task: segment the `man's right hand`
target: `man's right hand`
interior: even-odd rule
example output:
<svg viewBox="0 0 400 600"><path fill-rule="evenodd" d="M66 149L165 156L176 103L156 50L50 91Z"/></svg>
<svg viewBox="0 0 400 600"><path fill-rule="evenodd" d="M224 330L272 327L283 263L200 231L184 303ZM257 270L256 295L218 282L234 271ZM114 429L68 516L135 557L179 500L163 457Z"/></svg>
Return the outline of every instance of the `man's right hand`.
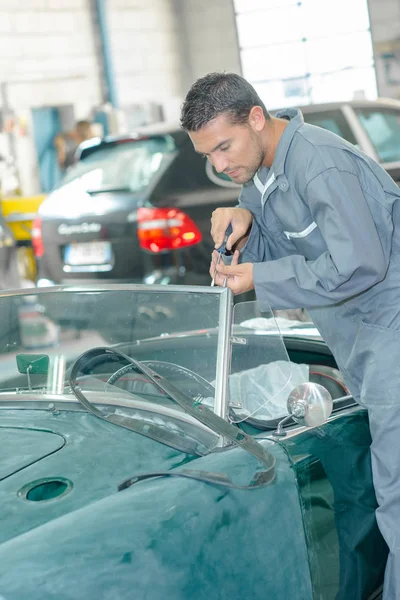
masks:
<svg viewBox="0 0 400 600"><path fill-rule="evenodd" d="M226 248L230 251L235 244L235 249L241 249L247 241L253 218L251 212L245 208L218 208L213 211L211 219L211 235L215 244L215 248L219 248L223 243L226 230L230 223L232 226L232 233L229 237L226 244Z"/></svg>

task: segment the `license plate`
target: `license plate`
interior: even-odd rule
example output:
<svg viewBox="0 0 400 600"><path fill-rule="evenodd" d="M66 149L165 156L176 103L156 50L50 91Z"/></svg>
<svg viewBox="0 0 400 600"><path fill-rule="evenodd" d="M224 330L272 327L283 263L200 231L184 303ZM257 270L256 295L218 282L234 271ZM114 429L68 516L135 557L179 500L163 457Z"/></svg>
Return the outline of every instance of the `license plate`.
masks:
<svg viewBox="0 0 400 600"><path fill-rule="evenodd" d="M111 243L106 241L106 242L100 241L102 242L76 243L71 244L66 247L64 260L66 264L75 266L80 265L97 265L106 264L111 262Z"/></svg>

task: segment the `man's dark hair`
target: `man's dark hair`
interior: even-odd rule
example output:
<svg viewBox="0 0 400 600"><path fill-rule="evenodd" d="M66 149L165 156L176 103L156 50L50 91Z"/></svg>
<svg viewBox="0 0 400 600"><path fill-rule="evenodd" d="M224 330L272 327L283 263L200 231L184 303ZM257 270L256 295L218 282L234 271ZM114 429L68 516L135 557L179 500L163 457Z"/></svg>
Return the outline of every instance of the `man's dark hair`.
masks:
<svg viewBox="0 0 400 600"><path fill-rule="evenodd" d="M190 89L181 108L181 127L187 131L197 131L203 127L210 121L222 113L228 113L232 123L237 124L246 123L252 106L261 106L266 119L271 118L264 104L251 84L242 77L234 73L223 73L213 72L197 80Z"/></svg>

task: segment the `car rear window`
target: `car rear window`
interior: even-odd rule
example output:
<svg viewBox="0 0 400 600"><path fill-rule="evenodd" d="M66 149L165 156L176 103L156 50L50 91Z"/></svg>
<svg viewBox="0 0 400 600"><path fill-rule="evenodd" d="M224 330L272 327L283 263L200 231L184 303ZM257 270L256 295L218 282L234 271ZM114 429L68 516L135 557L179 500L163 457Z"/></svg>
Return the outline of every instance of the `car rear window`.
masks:
<svg viewBox="0 0 400 600"><path fill-rule="evenodd" d="M376 109L372 108L358 108L356 111L361 123L365 129L374 147L381 162L393 162L400 161L400 110L385 108Z"/></svg>
<svg viewBox="0 0 400 600"><path fill-rule="evenodd" d="M305 122L324 128L345 139L352 144L357 145L356 140L348 125L344 115L340 110L333 110L331 111L327 111L311 113L305 113L303 114Z"/></svg>
<svg viewBox="0 0 400 600"><path fill-rule="evenodd" d="M60 186L73 182L78 183L85 191L96 192L111 190L125 190L135 192L141 191L147 187L154 176L171 156L175 150L175 144L172 136L158 136L150 138L119 143L112 143L93 152L72 166L61 181Z"/></svg>

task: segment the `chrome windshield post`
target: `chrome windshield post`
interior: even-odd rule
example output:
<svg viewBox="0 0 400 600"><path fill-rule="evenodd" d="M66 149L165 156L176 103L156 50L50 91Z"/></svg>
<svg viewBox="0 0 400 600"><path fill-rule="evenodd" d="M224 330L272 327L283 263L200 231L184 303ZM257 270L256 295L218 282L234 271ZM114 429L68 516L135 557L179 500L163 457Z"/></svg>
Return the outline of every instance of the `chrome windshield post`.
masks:
<svg viewBox="0 0 400 600"><path fill-rule="evenodd" d="M230 342L233 314L233 294L227 287L225 292L221 294L219 311L218 340L216 371L215 392L214 413L225 420L228 420L228 402L229 396L228 379L230 368ZM222 438L219 445L222 446L226 444Z"/></svg>

